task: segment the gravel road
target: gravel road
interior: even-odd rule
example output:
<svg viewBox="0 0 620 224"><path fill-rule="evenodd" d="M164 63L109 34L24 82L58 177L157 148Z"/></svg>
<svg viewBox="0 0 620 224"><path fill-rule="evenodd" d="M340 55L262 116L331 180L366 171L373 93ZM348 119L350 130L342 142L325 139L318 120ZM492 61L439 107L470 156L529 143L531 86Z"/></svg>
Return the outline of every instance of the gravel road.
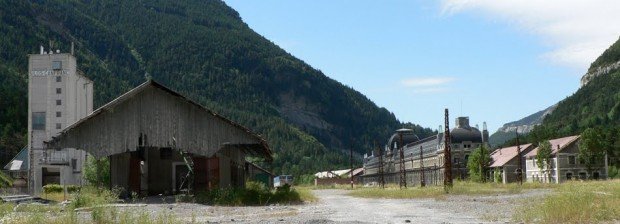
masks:
<svg viewBox="0 0 620 224"><path fill-rule="evenodd" d="M182 222L249 223L501 223L510 222L513 210L529 198L542 196L549 193L549 190L530 190L523 193L510 195L476 196L449 196L444 199L372 199L358 198L347 196L347 190L317 190L312 192L319 198L320 202L289 206L281 205L262 207L231 207L209 206L183 203L169 204L150 204L137 209L151 213L155 217L163 212L173 213Z"/></svg>

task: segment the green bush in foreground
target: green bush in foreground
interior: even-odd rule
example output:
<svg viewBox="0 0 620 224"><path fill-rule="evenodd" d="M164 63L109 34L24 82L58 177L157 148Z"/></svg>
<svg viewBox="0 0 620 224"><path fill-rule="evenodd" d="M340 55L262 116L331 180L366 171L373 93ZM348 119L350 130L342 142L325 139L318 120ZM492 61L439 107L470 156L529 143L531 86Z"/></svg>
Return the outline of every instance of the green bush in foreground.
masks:
<svg viewBox="0 0 620 224"><path fill-rule="evenodd" d="M513 219L519 222L534 223L594 223L616 221L620 221L620 181L615 180L613 181L571 182L562 184L558 187L555 193L521 207L522 209L514 215Z"/></svg>
<svg viewBox="0 0 620 224"><path fill-rule="evenodd" d="M73 199L70 205L71 208L92 207L94 206L108 204L117 201L119 194L119 190L115 189L111 190L105 189L98 189L94 187L87 186L76 192L72 195Z"/></svg>
<svg viewBox="0 0 620 224"><path fill-rule="evenodd" d="M49 184L42 187L45 194L58 193L62 193L63 191L63 185L55 184ZM67 191L67 193L72 193L77 192L79 191L81 187L80 186L72 185L66 185Z"/></svg>
<svg viewBox="0 0 620 224"><path fill-rule="evenodd" d="M208 191L201 191L196 194L194 198L182 197L176 198L180 201L194 202L204 204L233 206L250 205L264 205L282 203L288 204L291 203L300 203L302 202L300 194L295 189L291 189L288 185L275 190L271 190L262 183L256 182L246 182L246 188L238 188L216 189Z"/></svg>

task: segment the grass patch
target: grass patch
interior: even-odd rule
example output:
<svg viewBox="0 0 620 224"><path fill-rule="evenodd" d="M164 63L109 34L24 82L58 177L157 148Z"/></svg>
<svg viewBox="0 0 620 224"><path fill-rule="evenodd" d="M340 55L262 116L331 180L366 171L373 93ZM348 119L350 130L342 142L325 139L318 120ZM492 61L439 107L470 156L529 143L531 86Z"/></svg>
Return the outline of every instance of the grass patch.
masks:
<svg viewBox="0 0 620 224"><path fill-rule="evenodd" d="M140 223L144 224L159 223L181 223L174 213L167 211L151 214L145 211L118 208L106 206L109 204L116 202L118 197L118 191L114 190L99 189L92 187L85 187L71 195L72 201L65 207L58 204L45 205L35 204L23 204L17 205L10 203L0 203L0 223L50 223L67 224L90 223ZM81 216L74 210L77 208L83 208L88 207L87 209L80 212L90 212L90 214L85 216ZM58 195L62 196L62 193L50 193L49 196Z"/></svg>
<svg viewBox="0 0 620 224"><path fill-rule="evenodd" d="M352 190L351 185L349 184L331 184L329 185L304 185L296 186L296 188L304 188L314 190L332 189L351 190ZM354 185L354 187L353 189L363 187L359 185Z"/></svg>
<svg viewBox="0 0 620 224"><path fill-rule="evenodd" d="M306 187L295 187L294 190L297 191L300 197L300 200L304 202L317 202L318 200L318 198L311 192L312 188Z"/></svg>
<svg viewBox="0 0 620 224"><path fill-rule="evenodd" d="M84 207L90 207L112 203L117 201L120 191L116 189L111 190L105 189L99 189L95 187L89 187L84 187L72 195L72 199L73 199L69 205L69 207L74 209Z"/></svg>
<svg viewBox="0 0 620 224"><path fill-rule="evenodd" d="M41 198L44 199L53 201L57 202L61 202L65 200L65 196L66 198L66 200L72 200L75 193L73 194L66 194L66 195L63 193L45 193L41 195Z"/></svg>
<svg viewBox="0 0 620 224"><path fill-rule="evenodd" d="M554 193L538 200L527 202L526 206L522 206L520 210L513 215L513 220L529 223L592 223L616 221L620 221L620 180L614 180L610 181L569 182L559 185Z"/></svg>
<svg viewBox="0 0 620 224"><path fill-rule="evenodd" d="M246 188L215 189L208 191L198 191L194 197L186 196L179 196L176 198L178 202L188 202L212 205L235 206L250 206L276 204L294 204L303 203L302 195L295 189L289 186L281 187L275 190L271 190L261 183L255 182L246 182ZM311 201L310 191L302 193L304 198Z"/></svg>
<svg viewBox="0 0 620 224"><path fill-rule="evenodd" d="M444 199L446 195L447 195L442 186L412 187L405 189L401 189L395 185L389 185L384 189L376 187L358 188L348 193L350 196L366 198L377 198L400 199L427 198ZM525 189L552 188L557 185L534 183L525 183L522 185L514 184L482 183L463 181L457 181L448 193L452 195L486 195L509 194L519 193Z"/></svg>

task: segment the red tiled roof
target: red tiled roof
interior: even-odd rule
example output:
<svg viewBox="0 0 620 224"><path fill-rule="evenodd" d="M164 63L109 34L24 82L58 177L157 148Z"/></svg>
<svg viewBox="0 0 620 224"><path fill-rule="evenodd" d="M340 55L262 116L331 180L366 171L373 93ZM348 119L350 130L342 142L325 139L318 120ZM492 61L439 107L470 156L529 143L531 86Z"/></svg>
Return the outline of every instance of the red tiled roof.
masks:
<svg viewBox="0 0 620 224"><path fill-rule="evenodd" d="M498 149L491 153L491 156L493 161L490 167L499 167L503 166L518 155L517 146L512 146L510 147L502 148ZM521 151L523 154L525 150L529 149L532 145L533 144L525 144L520 146Z"/></svg>
<svg viewBox="0 0 620 224"><path fill-rule="evenodd" d="M565 148L566 147L580 138L580 137L581 136L577 135L575 136L571 136L557 139L549 140L551 144L552 148L552 153L550 154L554 155ZM539 147L537 147L526 155L526 158L530 158L535 156L538 152Z"/></svg>

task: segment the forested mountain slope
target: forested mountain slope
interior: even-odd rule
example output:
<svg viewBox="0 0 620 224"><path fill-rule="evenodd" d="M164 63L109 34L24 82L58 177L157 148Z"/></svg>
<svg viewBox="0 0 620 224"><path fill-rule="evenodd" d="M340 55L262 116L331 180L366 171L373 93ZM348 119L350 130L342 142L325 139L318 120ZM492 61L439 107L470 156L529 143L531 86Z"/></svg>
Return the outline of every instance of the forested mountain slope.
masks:
<svg viewBox="0 0 620 224"><path fill-rule="evenodd" d="M620 161L620 69L608 66L620 62L620 39L603 53L590 67L586 76L594 71L604 71L588 78L588 82L583 85L577 92L558 103L556 109L544 119L542 125L536 127L529 135L527 141L535 143L552 138L561 137L575 134L579 134L588 128L595 128L603 139L608 155L617 166ZM605 69L599 69L605 67Z"/></svg>
<svg viewBox="0 0 620 224"><path fill-rule="evenodd" d="M193 0L185 1L163 0L119 1L104 0L64 1L59 0L19 1L0 0L0 147L5 153L3 160L25 143L27 112L27 53L38 53L39 44L47 47L52 39L53 48L68 52L70 43L75 42L79 68L95 82L95 105L99 106L144 81L149 76L196 101L252 129L267 139L276 155L273 168L276 173L300 174L343 167L349 162L343 151L352 145L357 154L367 153L373 141L383 142L394 130L404 126L414 128L421 137L428 136L433 131L409 124L402 124L386 108L380 108L359 92L327 77L323 73L291 55L249 28L235 11L220 0Z"/></svg>

